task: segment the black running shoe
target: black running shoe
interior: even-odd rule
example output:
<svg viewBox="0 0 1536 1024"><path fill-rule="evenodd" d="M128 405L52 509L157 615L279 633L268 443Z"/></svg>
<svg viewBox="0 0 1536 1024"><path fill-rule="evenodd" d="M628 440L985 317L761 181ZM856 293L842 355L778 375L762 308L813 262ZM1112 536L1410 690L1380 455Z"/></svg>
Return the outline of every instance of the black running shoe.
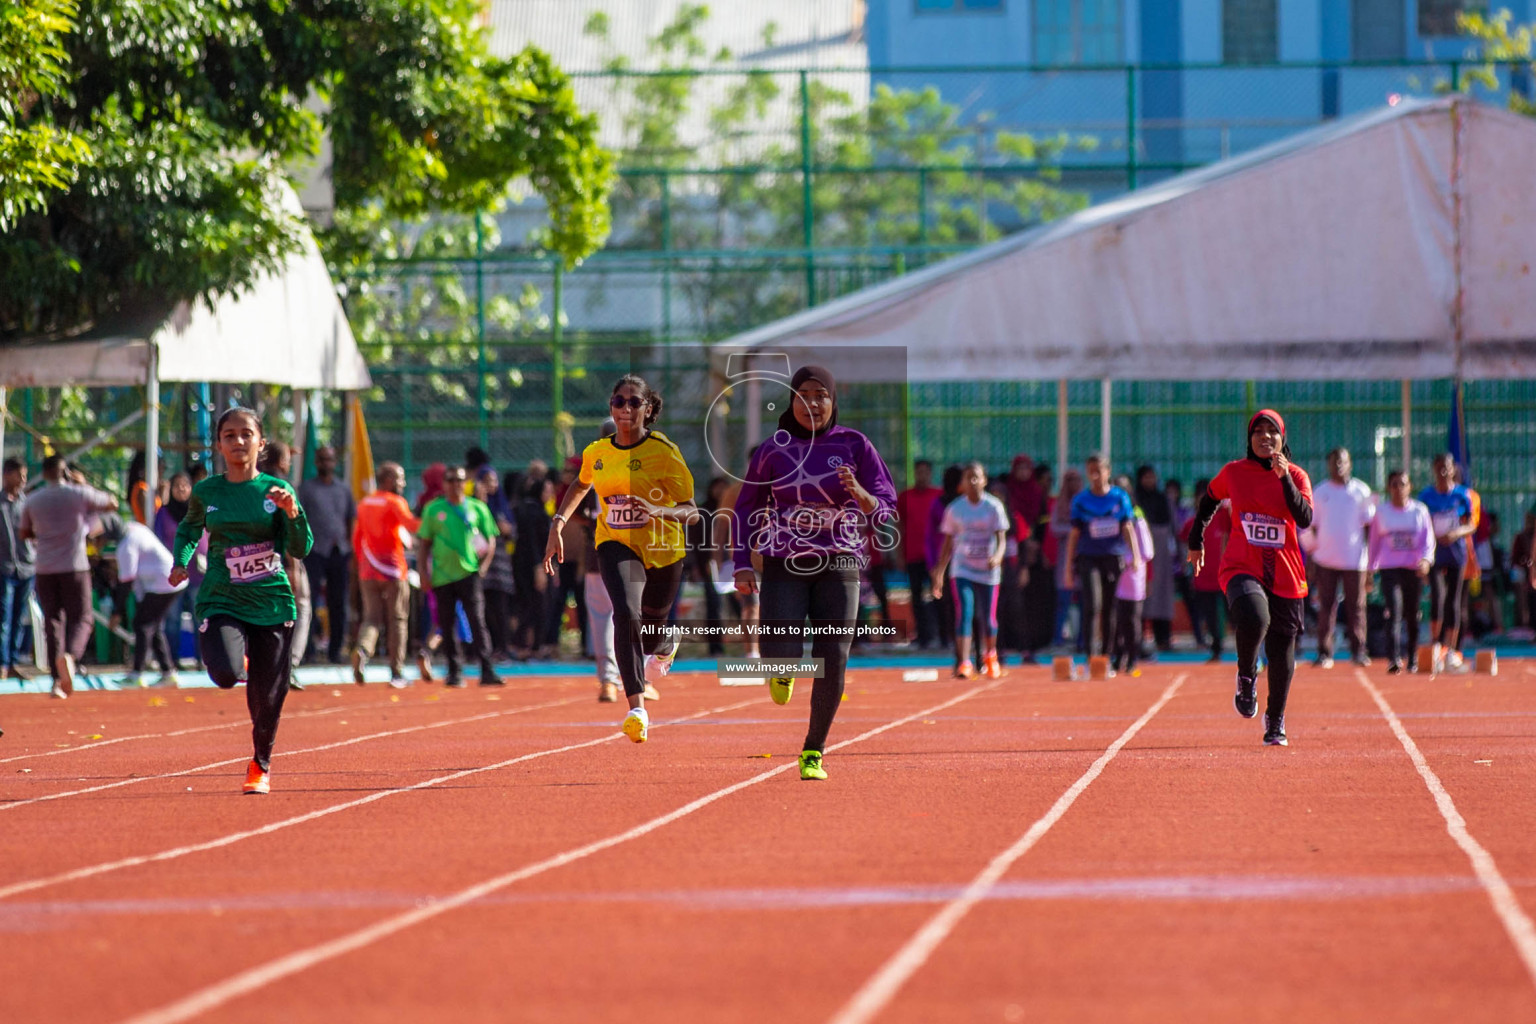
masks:
<svg viewBox="0 0 1536 1024"><path fill-rule="evenodd" d="M1265 733L1262 741L1267 745L1288 746L1288 741L1284 726L1284 715L1273 716L1265 714Z"/></svg>
<svg viewBox="0 0 1536 1024"><path fill-rule="evenodd" d="M1250 719L1256 716L1257 712L1256 685L1256 680L1239 675L1237 679L1237 686L1234 701L1235 710L1243 717Z"/></svg>
<svg viewBox="0 0 1536 1024"><path fill-rule="evenodd" d="M1402 662L1394 660L1389 665L1387 672L1392 675L1400 674L1403 670Z"/></svg>

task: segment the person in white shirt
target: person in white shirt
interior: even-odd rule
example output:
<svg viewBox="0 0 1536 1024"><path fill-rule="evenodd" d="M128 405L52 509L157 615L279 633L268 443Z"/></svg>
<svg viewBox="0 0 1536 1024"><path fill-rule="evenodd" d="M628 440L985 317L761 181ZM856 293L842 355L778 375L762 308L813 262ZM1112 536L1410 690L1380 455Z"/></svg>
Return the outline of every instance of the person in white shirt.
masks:
<svg viewBox="0 0 1536 1024"><path fill-rule="evenodd" d="M1318 609L1317 667L1330 668L1333 664L1335 628L1339 592L1342 588L1346 628L1355 665L1369 666L1366 644L1366 599L1369 589L1367 528L1376 514L1376 500L1367 484L1351 477L1352 467L1350 453L1340 446L1328 454L1329 479L1314 489L1314 520L1306 534L1307 548L1316 571Z"/></svg>
<svg viewBox="0 0 1536 1024"><path fill-rule="evenodd" d="M175 686L178 682L163 625L167 613L186 584L173 585L167 580L173 565L172 553L162 544L151 528L129 519L116 549L119 581L133 584L136 607L133 625L135 638L132 679L142 686L146 684L143 673L151 649L161 669L160 682Z"/></svg>

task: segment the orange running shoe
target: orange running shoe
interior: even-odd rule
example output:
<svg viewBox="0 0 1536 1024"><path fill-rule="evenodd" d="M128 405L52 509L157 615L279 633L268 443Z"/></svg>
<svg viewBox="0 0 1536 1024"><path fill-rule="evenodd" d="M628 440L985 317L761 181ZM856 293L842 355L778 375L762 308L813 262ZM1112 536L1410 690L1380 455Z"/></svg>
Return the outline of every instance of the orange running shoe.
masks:
<svg viewBox="0 0 1536 1024"><path fill-rule="evenodd" d="M984 658L982 671L984 676L989 679L998 679L1002 678L1003 672L998 657L994 654Z"/></svg>
<svg viewBox="0 0 1536 1024"><path fill-rule="evenodd" d="M261 768L259 764L253 759L248 766L247 775L242 790L246 794L254 794L265 795L270 792L269 773Z"/></svg>
<svg viewBox="0 0 1536 1024"><path fill-rule="evenodd" d="M970 679L975 677L976 673L975 667L971 661L968 659L961 662L956 668L954 674L956 678L963 679Z"/></svg>

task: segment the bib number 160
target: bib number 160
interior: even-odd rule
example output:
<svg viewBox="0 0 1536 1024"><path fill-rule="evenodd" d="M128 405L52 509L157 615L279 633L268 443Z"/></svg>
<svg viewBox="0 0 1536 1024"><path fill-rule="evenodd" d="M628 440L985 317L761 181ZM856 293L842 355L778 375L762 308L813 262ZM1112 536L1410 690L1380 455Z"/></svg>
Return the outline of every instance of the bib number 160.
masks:
<svg viewBox="0 0 1536 1024"><path fill-rule="evenodd" d="M1280 548L1284 546L1286 538L1286 531L1284 523L1276 520L1268 519L1260 520L1246 519L1243 524L1247 541L1253 546L1271 548Z"/></svg>

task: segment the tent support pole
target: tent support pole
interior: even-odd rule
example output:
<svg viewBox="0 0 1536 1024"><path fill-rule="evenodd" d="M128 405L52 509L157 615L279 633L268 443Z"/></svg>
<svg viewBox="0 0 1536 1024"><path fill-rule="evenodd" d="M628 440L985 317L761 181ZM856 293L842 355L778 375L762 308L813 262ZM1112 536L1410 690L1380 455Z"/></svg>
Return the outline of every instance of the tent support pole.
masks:
<svg viewBox="0 0 1536 1024"><path fill-rule="evenodd" d="M291 400L294 422L294 441L291 453L290 479L295 485L304 479L305 457L308 428L308 392L303 389L292 389Z"/></svg>
<svg viewBox="0 0 1536 1024"><path fill-rule="evenodd" d="M6 417L9 411L8 405L9 393L9 388L0 385L0 456L3 456L5 439L5 427Z"/></svg>
<svg viewBox="0 0 1536 1024"><path fill-rule="evenodd" d="M1411 474L1412 450L1412 382L1408 380L1402 380L1401 386L1402 469Z"/></svg>
<svg viewBox="0 0 1536 1024"><path fill-rule="evenodd" d="M908 488L914 486L915 474L915 435L912 418L912 387L910 379L903 379L902 408L905 483Z"/></svg>
<svg viewBox="0 0 1536 1024"><path fill-rule="evenodd" d="M1113 466L1112 445L1112 382L1108 377L1101 380L1101 426L1100 449L1107 463Z"/></svg>
<svg viewBox="0 0 1536 1024"><path fill-rule="evenodd" d="M1068 382L1065 378L1057 381L1057 410L1056 477L1057 481L1065 471L1069 454L1069 425Z"/></svg>
<svg viewBox="0 0 1536 1024"><path fill-rule="evenodd" d="M146 501L144 511L145 525L153 526L158 483L160 432L160 381L158 359L158 347L152 340L148 347L145 402L146 414L145 443L145 467ZM133 499L130 493L130 517L134 514L131 504Z"/></svg>

